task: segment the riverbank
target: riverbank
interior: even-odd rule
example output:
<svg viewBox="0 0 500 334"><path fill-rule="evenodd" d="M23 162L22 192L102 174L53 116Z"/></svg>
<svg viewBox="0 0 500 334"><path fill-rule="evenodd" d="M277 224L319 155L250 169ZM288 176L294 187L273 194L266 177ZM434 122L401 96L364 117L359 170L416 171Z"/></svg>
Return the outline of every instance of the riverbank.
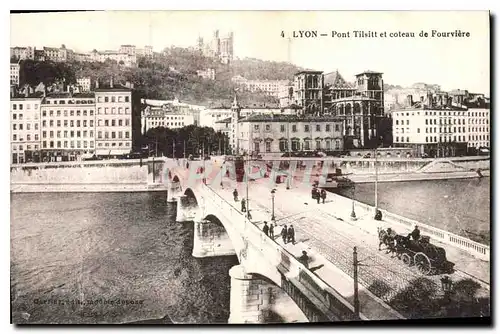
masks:
<svg viewBox="0 0 500 334"><path fill-rule="evenodd" d="M102 192L148 192L167 191L166 187L162 184L155 185L153 184L147 184L140 182L142 183L51 183L53 184L45 183L19 183L11 184L11 193L32 193L45 192L49 193L66 192L72 193L79 192L93 192L97 193Z"/></svg>

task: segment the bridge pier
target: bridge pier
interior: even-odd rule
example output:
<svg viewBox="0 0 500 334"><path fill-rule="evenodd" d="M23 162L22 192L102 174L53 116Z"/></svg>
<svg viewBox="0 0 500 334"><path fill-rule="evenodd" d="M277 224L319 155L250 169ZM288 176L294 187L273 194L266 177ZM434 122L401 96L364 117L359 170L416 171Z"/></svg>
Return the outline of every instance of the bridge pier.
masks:
<svg viewBox="0 0 500 334"><path fill-rule="evenodd" d="M270 323L274 322L278 323L289 322L308 322L307 318L289 296L279 287L262 277L246 273L243 265L236 265L230 269L229 274L231 278L230 307L230 316L228 320L228 324L253 323Z"/></svg>
<svg viewBox="0 0 500 334"><path fill-rule="evenodd" d="M180 191L180 183L178 182L171 182L167 190L167 202L172 203L176 201L175 197Z"/></svg>
<svg viewBox="0 0 500 334"><path fill-rule="evenodd" d="M221 256L227 256L236 255L232 242L223 226L209 221L210 220L195 220L193 249L192 256L198 258Z"/></svg>
<svg viewBox="0 0 500 334"><path fill-rule="evenodd" d="M189 203L188 202L188 197L185 195L181 195L177 197L176 222L184 222L190 220L188 216L189 216L189 212L188 207Z"/></svg>

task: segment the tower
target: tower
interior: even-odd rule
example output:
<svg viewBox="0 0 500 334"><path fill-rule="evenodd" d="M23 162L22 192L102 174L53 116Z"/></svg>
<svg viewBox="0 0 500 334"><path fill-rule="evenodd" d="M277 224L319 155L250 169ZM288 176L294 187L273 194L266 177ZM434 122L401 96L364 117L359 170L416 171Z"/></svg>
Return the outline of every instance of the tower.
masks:
<svg viewBox="0 0 500 334"><path fill-rule="evenodd" d="M230 133L231 138L230 139L231 145L235 153L233 154L237 155L240 153L239 142L238 138L239 128L239 123L241 107L239 105L237 99L236 92L235 90L234 100L231 107L231 135Z"/></svg>

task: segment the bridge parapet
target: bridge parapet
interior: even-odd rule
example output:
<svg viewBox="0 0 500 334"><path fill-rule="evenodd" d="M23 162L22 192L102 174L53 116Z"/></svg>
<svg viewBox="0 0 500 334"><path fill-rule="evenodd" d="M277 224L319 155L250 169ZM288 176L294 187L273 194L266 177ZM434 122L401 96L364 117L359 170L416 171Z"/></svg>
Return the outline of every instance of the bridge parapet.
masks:
<svg viewBox="0 0 500 334"><path fill-rule="evenodd" d="M207 185L201 185L202 195L212 205L218 206L225 219L232 222L236 229L246 240L245 245L239 252L240 261L249 272L261 273L265 263L249 260L250 245L264 255L269 265L277 268L281 277L268 277L276 283L287 289L289 294L303 310L310 321L317 321L321 319L329 321L345 321L356 320L354 313L354 307L334 289L309 270L291 254L263 232L228 202ZM312 310L308 301L312 302L316 311ZM367 319L364 315L360 314L361 319Z"/></svg>
<svg viewBox="0 0 500 334"><path fill-rule="evenodd" d="M490 247L486 245L479 243L444 230L398 215L379 208L383 215L383 221L406 229L411 231L417 225L422 232L430 236L434 239L441 242L458 248L470 254L479 259L486 261L490 261ZM355 206L356 210L363 211L370 215L373 215L375 208L372 206L356 201L355 202ZM352 200L348 198L333 193L330 194L339 205L346 206L352 205ZM376 231L377 226L374 226L372 233Z"/></svg>

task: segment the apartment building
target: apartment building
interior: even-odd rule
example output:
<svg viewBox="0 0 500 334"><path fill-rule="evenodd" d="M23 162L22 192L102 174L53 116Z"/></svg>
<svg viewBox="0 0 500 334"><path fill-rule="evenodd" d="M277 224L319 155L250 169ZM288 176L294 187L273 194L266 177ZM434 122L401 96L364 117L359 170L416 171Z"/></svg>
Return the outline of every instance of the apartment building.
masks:
<svg viewBox="0 0 500 334"><path fill-rule="evenodd" d="M95 99L93 94L84 94L54 93L45 97L42 102L40 122L41 134L41 155L42 161L72 161L80 159L81 157L92 156L95 152Z"/></svg>
<svg viewBox="0 0 500 334"><path fill-rule="evenodd" d="M40 162L39 150L41 145L40 138L40 109L42 98L12 98L10 102L10 108L11 132L10 136L11 150L11 163L22 163L30 161Z"/></svg>
<svg viewBox="0 0 500 334"><path fill-rule="evenodd" d="M476 109L470 108L467 112L467 139L468 143L467 144L469 151L472 149L476 151L480 150L482 148L490 148L490 109Z"/></svg>
<svg viewBox="0 0 500 334"><path fill-rule="evenodd" d="M19 63L11 63L10 66L10 84L17 85L19 85L20 71L20 67Z"/></svg>
<svg viewBox="0 0 500 334"><path fill-rule="evenodd" d="M80 88L81 92L89 92L91 89L91 78L89 77L83 77L81 78L77 78L77 86Z"/></svg>
<svg viewBox="0 0 500 334"><path fill-rule="evenodd" d="M117 156L130 153L132 146L132 89L121 87L114 87L112 80L109 88L95 88L96 132L96 155L101 156Z"/></svg>
<svg viewBox="0 0 500 334"><path fill-rule="evenodd" d="M165 105L161 107L156 107L148 106L142 111L141 116L141 130L144 135L148 130L154 128L159 127L163 127L172 129L181 128L185 126L192 125L194 124L194 117L192 114L175 111Z"/></svg>
<svg viewBox="0 0 500 334"><path fill-rule="evenodd" d="M244 88L246 90L253 92L264 92L265 94L279 98L281 93L285 88L289 86L289 80L249 80L243 77L238 75L239 76L235 76L231 79L233 83Z"/></svg>
<svg viewBox="0 0 500 334"><path fill-rule="evenodd" d="M342 151L344 146L343 123L333 116L301 117L294 115L252 115L240 120L238 135L238 145L241 154L247 153L254 154L265 152L266 153L282 154L290 151L312 151L316 150L329 151Z"/></svg>

